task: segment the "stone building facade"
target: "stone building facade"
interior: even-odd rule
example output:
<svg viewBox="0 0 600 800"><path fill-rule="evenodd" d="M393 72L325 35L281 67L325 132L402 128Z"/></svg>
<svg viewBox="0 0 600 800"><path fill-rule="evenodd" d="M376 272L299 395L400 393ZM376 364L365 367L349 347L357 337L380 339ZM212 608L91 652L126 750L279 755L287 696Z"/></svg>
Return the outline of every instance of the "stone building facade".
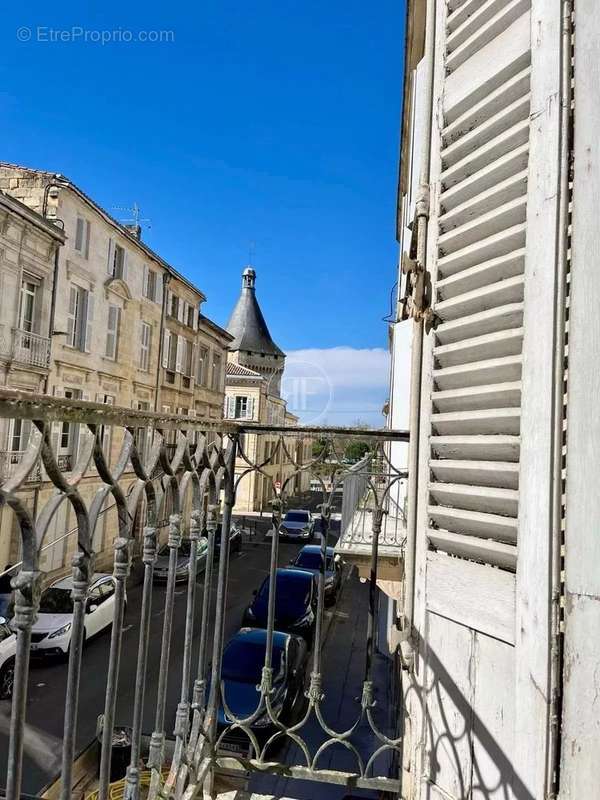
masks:
<svg viewBox="0 0 600 800"><path fill-rule="evenodd" d="M47 373L43 390L52 395L144 410L159 410L218 418L222 416L224 397L224 367L230 335L200 315L204 294L142 241L140 228L121 225L70 180L58 174L0 163L0 188L35 215L42 226L55 232L61 250L37 298L25 300L37 309L40 329L49 336ZM41 568L51 573L68 565L76 544L70 533L76 529L72 510L64 503L56 514L45 541ZM51 435L61 468L67 473L74 468L85 431L78 431L76 425L55 424ZM117 529L116 508L109 500L96 528L94 544L100 566L112 558L112 543ZM208 345L209 363L221 365L219 381L209 371L206 384L199 381L198 356ZM97 491L99 478L91 467L79 487L86 501ZM16 326L7 314L13 307L3 302L0 317L3 332ZM122 442L118 436L104 444L113 462L118 456ZM9 535L10 549L5 560L15 561L18 557L18 543ZM38 492L53 491L42 479ZM40 381L31 390L41 391Z"/></svg>
<svg viewBox="0 0 600 800"><path fill-rule="evenodd" d="M254 270L248 266L242 274L242 291L226 328L232 336L229 348L229 360L227 366L225 410L225 418L278 426L296 426L299 419L287 410L286 400L280 395L285 364L285 354L273 341L256 297L255 287L256 275ZM247 458L254 463L265 463L262 474L253 471L241 480L237 490L235 511L239 513L269 510L277 486L283 486L286 496L308 491L309 477L306 471L297 475L293 462L303 464L310 458L311 450L307 437L290 436L285 439L287 454L281 450L275 454L277 437L247 433L243 438L242 447ZM241 474L248 465L241 456L236 463L236 471Z"/></svg>

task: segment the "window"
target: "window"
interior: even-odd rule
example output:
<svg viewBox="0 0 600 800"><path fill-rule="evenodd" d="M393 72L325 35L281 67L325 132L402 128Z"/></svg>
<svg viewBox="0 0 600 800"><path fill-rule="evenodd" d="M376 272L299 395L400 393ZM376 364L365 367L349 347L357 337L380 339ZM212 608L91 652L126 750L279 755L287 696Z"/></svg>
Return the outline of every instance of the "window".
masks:
<svg viewBox="0 0 600 800"><path fill-rule="evenodd" d="M20 330L28 332L34 332L36 304L38 285L30 281L23 280L21 286L19 317L19 326Z"/></svg>
<svg viewBox="0 0 600 800"><path fill-rule="evenodd" d="M125 252L124 248L117 244L115 244L114 249L112 274L114 278L125 279Z"/></svg>
<svg viewBox="0 0 600 800"><path fill-rule="evenodd" d="M197 383L204 386L206 385L207 379L208 362L209 352L208 348L203 346L198 346L197 373Z"/></svg>
<svg viewBox="0 0 600 800"><path fill-rule="evenodd" d="M215 352L214 351L212 361L212 389L219 391L221 388L221 380L222 362L221 355Z"/></svg>
<svg viewBox="0 0 600 800"><path fill-rule="evenodd" d="M93 296L88 291L77 286L71 286L69 292L69 303L67 317L67 345L83 351L89 350L91 337L91 327L93 311Z"/></svg>
<svg viewBox="0 0 600 800"><path fill-rule="evenodd" d="M139 456L143 460L147 459L148 445L150 441L150 431L145 427L138 427L135 431L134 437ZM138 411L150 411L150 405L148 401L137 401L136 406Z"/></svg>
<svg viewBox="0 0 600 800"><path fill-rule="evenodd" d="M170 298L170 302L169 315L176 319L178 318L179 306L179 299L175 294L171 294Z"/></svg>
<svg viewBox="0 0 600 800"><path fill-rule="evenodd" d="M192 342L188 340L184 340L183 365L183 374L188 377L192 377L192 366L193 350L193 346Z"/></svg>
<svg viewBox="0 0 600 800"><path fill-rule="evenodd" d="M77 449L77 442L78 424L62 421L60 428L59 440L58 465L61 469L71 470L75 459L75 453ZM75 400L81 399L82 395L81 390L75 389L65 389L63 396L67 399Z"/></svg>
<svg viewBox="0 0 600 800"><path fill-rule="evenodd" d="M143 322L141 323L140 346L140 354L139 365L141 370L145 371L149 371L150 357L151 329L152 329L150 324Z"/></svg>
<svg viewBox="0 0 600 800"><path fill-rule="evenodd" d="M238 419L242 418L246 418L248 410L249 404L249 398L245 396L235 396L235 418Z"/></svg>
<svg viewBox="0 0 600 800"><path fill-rule="evenodd" d="M187 326L193 329L195 328L194 320L195 314L195 310L193 306L189 305L187 307Z"/></svg>
<svg viewBox="0 0 600 800"><path fill-rule="evenodd" d="M111 304L108 308L108 316L107 333L105 354L107 358L116 359L117 353L120 318L121 309L117 306Z"/></svg>
<svg viewBox="0 0 600 800"><path fill-rule="evenodd" d="M176 368L177 352L177 343L178 337L175 335L169 333L167 340L166 366L169 370L174 372Z"/></svg>
<svg viewBox="0 0 600 800"><path fill-rule="evenodd" d="M31 423L29 420L13 419L11 428L9 449L14 452L21 452L25 450L28 444L31 427Z"/></svg>
<svg viewBox="0 0 600 800"><path fill-rule="evenodd" d="M157 291L157 273L153 271L146 268L145 280L144 289L144 296L148 299L152 301L156 302L158 294Z"/></svg>
<svg viewBox="0 0 600 800"><path fill-rule="evenodd" d="M78 216L76 221L75 250L81 254L86 260L89 255L90 223L90 222L82 217Z"/></svg>

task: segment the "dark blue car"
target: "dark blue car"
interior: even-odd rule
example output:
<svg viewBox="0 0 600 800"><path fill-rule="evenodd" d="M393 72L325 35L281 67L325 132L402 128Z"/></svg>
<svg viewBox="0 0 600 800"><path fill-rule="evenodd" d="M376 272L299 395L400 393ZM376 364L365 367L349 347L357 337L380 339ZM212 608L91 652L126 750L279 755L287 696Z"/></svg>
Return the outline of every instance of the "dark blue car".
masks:
<svg viewBox="0 0 600 800"><path fill-rule="evenodd" d="M328 546L326 550L325 573L325 599L331 603L335 602L341 583L342 573L342 562L340 557L335 554L334 548ZM321 571L322 557L321 546L317 545L306 545L300 551L294 560L290 562L293 567L311 572L317 579Z"/></svg>
<svg viewBox="0 0 600 800"><path fill-rule="evenodd" d="M315 622L315 609L317 597L316 582L313 574L305 570L284 568L278 568L276 572L275 617L274 629L302 636L310 645L313 637ZM254 600L244 614L243 625L252 627L267 628L269 589L269 578L267 577L256 594Z"/></svg>
<svg viewBox="0 0 600 800"><path fill-rule="evenodd" d="M267 631L260 629L242 628L229 642L224 650L221 675L226 707L239 720L251 716L259 706L261 676L265 658ZM303 691L307 658L307 645L302 638L285 633L274 631L273 636L272 667L273 671L273 693L271 697L271 707L275 716L286 724L290 724L304 697ZM235 729L225 734L222 744L222 749L243 753L249 750L249 739L241 730ZM275 731L276 727L265 711L250 726L261 744ZM234 720L228 716L224 705L220 705L218 716L218 724L221 731Z"/></svg>

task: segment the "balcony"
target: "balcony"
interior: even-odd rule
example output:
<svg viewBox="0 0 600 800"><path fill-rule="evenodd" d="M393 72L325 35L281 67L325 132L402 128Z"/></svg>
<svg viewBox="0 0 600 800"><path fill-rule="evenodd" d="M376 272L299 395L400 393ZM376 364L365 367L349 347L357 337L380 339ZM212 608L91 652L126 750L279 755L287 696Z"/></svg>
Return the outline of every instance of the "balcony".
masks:
<svg viewBox="0 0 600 800"><path fill-rule="evenodd" d="M31 366L48 369L50 361L50 339L37 334L19 329L13 329L13 340L12 357L14 361Z"/></svg>
<svg viewBox="0 0 600 800"><path fill-rule="evenodd" d="M15 475L23 461L26 451L16 451L0 451L0 480L4 482ZM41 467L39 463L35 463L33 470L25 478L25 483L34 483L41 481Z"/></svg>
<svg viewBox="0 0 600 800"><path fill-rule="evenodd" d="M35 420L27 452L22 455L23 472L43 466L50 492L41 494L34 518L22 498L25 480L0 483L2 502L14 510L23 562L17 565L14 627L17 631L10 733L0 744L0 783L11 800L28 795L76 800L113 797L185 800L305 796L308 780L312 797L323 800L361 789L364 797L397 796L402 784L403 725L393 682L394 661L382 653L378 634L389 617L378 618L379 541L395 471L383 468L385 441L407 439L407 432L369 431L369 456L355 471L339 464L334 481L312 498L321 557L313 575L302 573L310 588L309 637L276 633L278 569L299 552L300 545L258 535L236 545L229 535L236 498L248 474L265 471L242 452L243 472L237 472L239 439L249 432L275 443L268 460L277 465L285 458L304 479L307 498L311 474L319 469L320 456L303 464L293 458L306 448L288 446L291 438L328 440L366 434L348 429L283 428L174 416L0 390L0 417ZM29 660L32 646L41 647L35 626L44 580L39 560L52 519L64 502L76 510L75 555L72 561L73 607L66 659L52 667L65 677L41 682ZM360 581L350 563L343 566L332 604L325 554L338 538L341 522L332 511L339 484L357 489L345 508L372 515L370 585ZM265 647L255 664L257 674L244 683L250 702L239 709L228 689L226 644L236 634L256 580L270 587L263 626ZM88 586L94 570L94 544L101 538L112 546L114 588L104 626L110 631L83 649L88 618L103 608L88 605ZM84 423L91 435L81 436L68 483L62 475L60 457L52 451L50 429L56 422ZM153 581L162 522L168 522L166 584ZM298 481L287 479L273 503L273 522L277 527L293 499L287 494ZM197 540L207 531L206 550L187 545L189 558L183 583L179 557L184 539ZM122 452L112 469L102 447L123 434ZM107 500L117 508L105 517L102 538L94 535ZM136 442L153 441L148 458L138 455ZM293 679L294 692L287 706L280 692ZM89 471L95 464L98 484L90 492ZM37 742L57 743L52 758ZM367 525L360 529L361 547L368 546ZM116 753L120 746L126 747L120 772ZM251 661L237 659L233 666L247 670ZM282 654L274 642L291 642ZM132 553L142 551L140 563L132 563ZM166 469L154 478L160 462Z"/></svg>

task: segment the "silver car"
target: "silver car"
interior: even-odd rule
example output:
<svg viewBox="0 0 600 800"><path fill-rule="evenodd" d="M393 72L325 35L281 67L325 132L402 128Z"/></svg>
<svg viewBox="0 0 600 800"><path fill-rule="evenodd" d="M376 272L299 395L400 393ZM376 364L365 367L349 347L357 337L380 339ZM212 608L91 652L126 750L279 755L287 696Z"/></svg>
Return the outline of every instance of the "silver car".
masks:
<svg viewBox="0 0 600 800"><path fill-rule="evenodd" d="M175 578L176 582L187 581L191 559L191 553L192 541L189 539L183 539L177 553L177 558L175 572ZM154 580L158 582L163 581L167 581L168 577L170 554L170 549L166 543L159 549L154 569ZM206 538L201 537L196 543L197 550L196 569L196 577L204 573L206 566L206 561L208 546Z"/></svg>

